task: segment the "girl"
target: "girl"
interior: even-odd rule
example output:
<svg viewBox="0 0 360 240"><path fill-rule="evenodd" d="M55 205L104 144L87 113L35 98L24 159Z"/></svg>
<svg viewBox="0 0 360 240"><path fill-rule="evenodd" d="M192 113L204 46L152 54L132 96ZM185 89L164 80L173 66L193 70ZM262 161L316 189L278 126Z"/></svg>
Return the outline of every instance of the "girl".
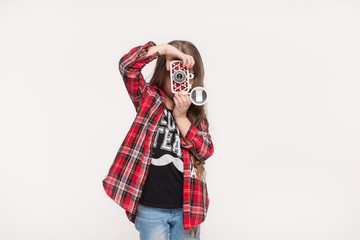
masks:
<svg viewBox="0 0 360 240"><path fill-rule="evenodd" d="M106 178L102 181L104 189L108 196L124 209L129 220L135 224L135 228L140 232L140 239L200 239L200 225L205 219L209 203L204 167L205 161L212 155L214 150L204 106L197 106L192 104L188 95L180 93L173 94L170 87L170 61L177 59L182 60L184 64L194 76L190 81L192 87L203 86L204 71L201 57L197 49L191 42L175 40L165 44L157 46L153 41L133 48L119 60L119 69L127 90L137 112L136 117L118 152ZM149 83L145 81L141 72L142 68L153 59L157 59L154 73Z"/></svg>

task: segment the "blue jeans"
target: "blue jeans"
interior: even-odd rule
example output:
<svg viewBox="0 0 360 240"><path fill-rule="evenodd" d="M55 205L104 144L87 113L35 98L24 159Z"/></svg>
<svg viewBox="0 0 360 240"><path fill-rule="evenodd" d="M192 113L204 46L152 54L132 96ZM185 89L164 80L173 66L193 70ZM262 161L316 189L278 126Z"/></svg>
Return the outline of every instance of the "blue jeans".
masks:
<svg viewBox="0 0 360 240"><path fill-rule="evenodd" d="M135 219L135 228L139 231L140 235L140 240L185 240L194 239L189 236L190 230L184 230L183 223L183 208L171 209L159 208L147 206L139 203L137 215ZM200 240L200 236L197 237L196 240Z"/></svg>

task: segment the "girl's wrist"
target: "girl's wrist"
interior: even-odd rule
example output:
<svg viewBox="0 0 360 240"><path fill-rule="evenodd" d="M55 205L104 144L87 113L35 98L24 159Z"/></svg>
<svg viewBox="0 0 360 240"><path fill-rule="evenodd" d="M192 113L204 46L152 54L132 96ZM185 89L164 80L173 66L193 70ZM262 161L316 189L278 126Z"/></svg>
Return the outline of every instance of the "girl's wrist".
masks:
<svg viewBox="0 0 360 240"><path fill-rule="evenodd" d="M174 118L179 129L182 136L185 137L188 131L191 126L191 123L189 119L185 116L186 117L178 117Z"/></svg>
<svg viewBox="0 0 360 240"><path fill-rule="evenodd" d="M148 50L147 54L145 55L148 56L154 54L155 52L159 52L160 55L166 55L167 53L167 44L163 44L161 45L151 46Z"/></svg>
<svg viewBox="0 0 360 240"><path fill-rule="evenodd" d="M188 119L186 115L182 115L184 116L174 116L174 119L177 120L183 120Z"/></svg>
<svg viewBox="0 0 360 240"><path fill-rule="evenodd" d="M169 44L164 44L160 45L160 50L159 51L160 55L167 55L168 45Z"/></svg>

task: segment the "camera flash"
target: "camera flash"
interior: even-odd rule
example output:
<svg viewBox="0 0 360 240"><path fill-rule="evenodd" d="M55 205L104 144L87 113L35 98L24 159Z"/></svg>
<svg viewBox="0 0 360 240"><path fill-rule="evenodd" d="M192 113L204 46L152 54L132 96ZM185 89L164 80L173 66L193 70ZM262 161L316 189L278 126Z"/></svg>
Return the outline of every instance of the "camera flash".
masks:
<svg viewBox="0 0 360 240"><path fill-rule="evenodd" d="M203 100L202 92L203 91L199 90L197 91L196 92L196 102L202 102Z"/></svg>

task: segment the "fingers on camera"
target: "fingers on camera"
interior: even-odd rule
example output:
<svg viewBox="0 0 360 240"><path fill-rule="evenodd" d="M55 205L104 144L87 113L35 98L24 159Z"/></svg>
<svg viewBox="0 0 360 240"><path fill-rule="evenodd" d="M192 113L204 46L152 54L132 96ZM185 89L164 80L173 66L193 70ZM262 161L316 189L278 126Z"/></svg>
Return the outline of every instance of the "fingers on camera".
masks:
<svg viewBox="0 0 360 240"><path fill-rule="evenodd" d="M191 56L189 56L183 59L186 59L184 60L184 64L187 68L191 68L192 66L192 61Z"/></svg>
<svg viewBox="0 0 360 240"><path fill-rule="evenodd" d="M183 61L183 65L188 68L192 68L195 63L194 64L194 60L192 56L190 55L184 54L183 56L182 54L181 60Z"/></svg>
<svg viewBox="0 0 360 240"><path fill-rule="evenodd" d="M192 56L189 56L188 61L188 67L191 68L192 68L194 64L194 60Z"/></svg>

